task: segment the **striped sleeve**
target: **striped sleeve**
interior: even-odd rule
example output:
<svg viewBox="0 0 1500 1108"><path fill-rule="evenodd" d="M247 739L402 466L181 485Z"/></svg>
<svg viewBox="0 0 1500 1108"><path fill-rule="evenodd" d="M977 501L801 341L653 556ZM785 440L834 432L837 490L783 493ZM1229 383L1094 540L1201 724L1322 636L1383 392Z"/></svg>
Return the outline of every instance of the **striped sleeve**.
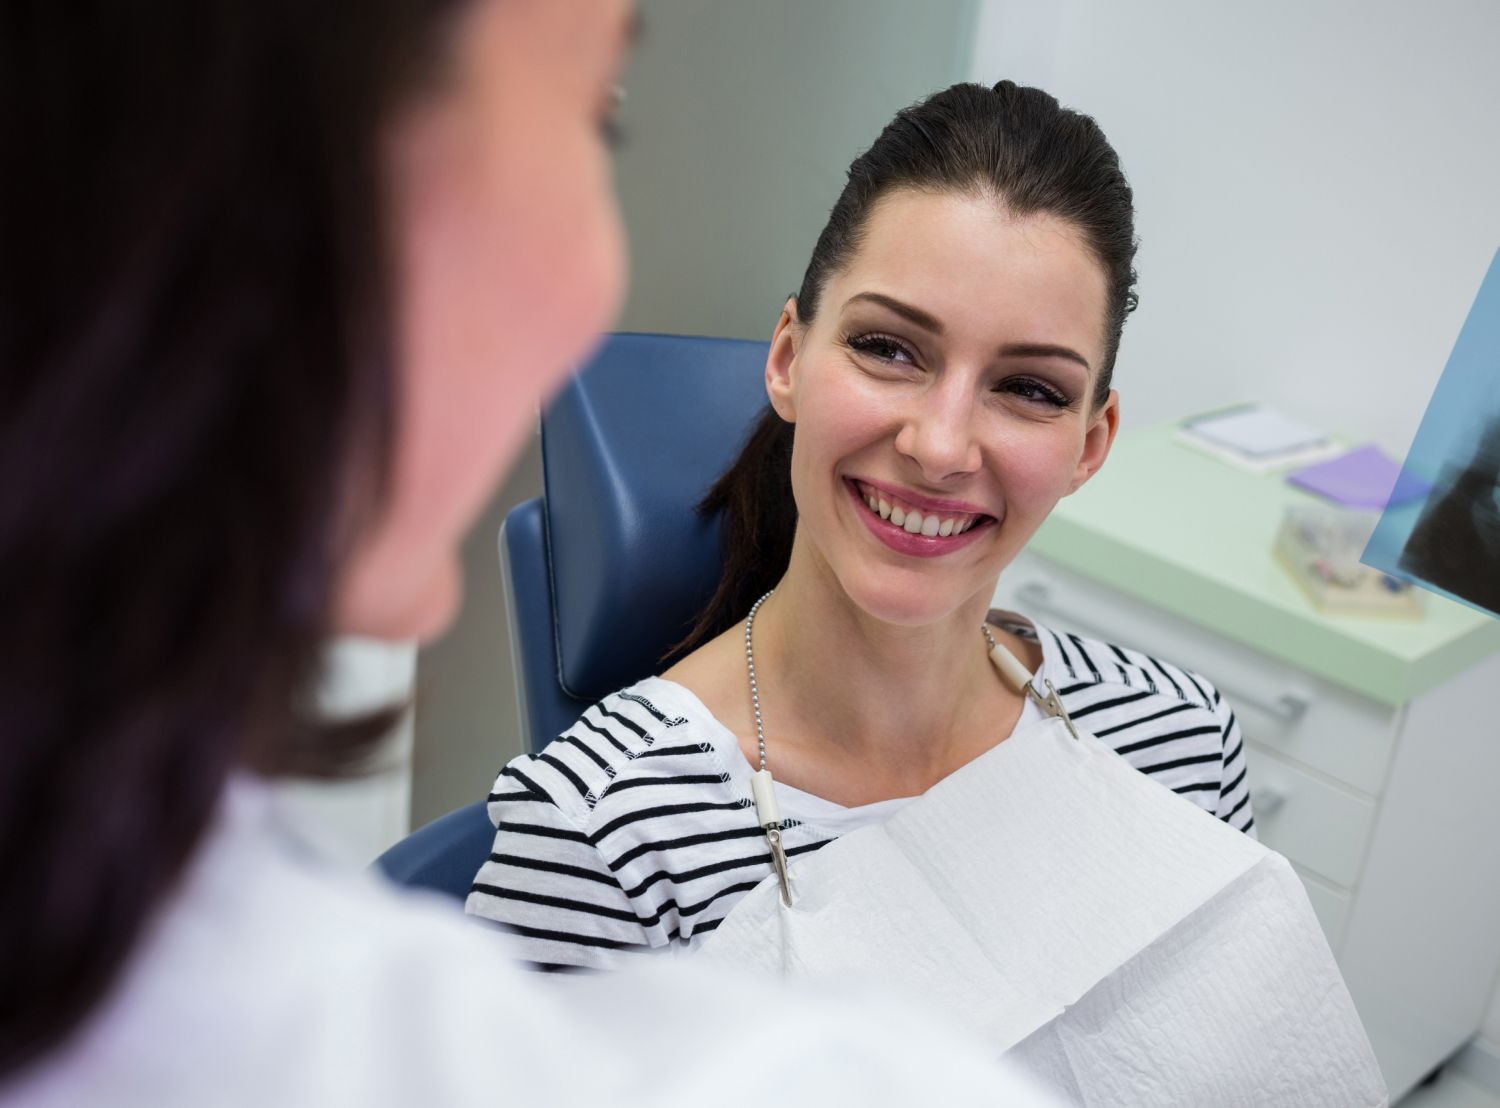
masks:
<svg viewBox="0 0 1500 1108"><path fill-rule="evenodd" d="M491 853L478 872L466 903L466 911L509 930L520 957L538 969L617 968L630 956L650 949L649 937L614 874L589 837L535 780L542 776L531 758L521 758L502 771L488 805L497 830Z"/></svg>
<svg viewBox="0 0 1500 1108"><path fill-rule="evenodd" d="M1243 739L1235 714L1226 701L1214 689L1215 715L1221 727L1223 750L1223 766L1216 813L1223 820L1254 838L1258 838L1251 808L1250 790Z"/></svg>
<svg viewBox="0 0 1500 1108"><path fill-rule="evenodd" d="M1050 637L1063 683L1058 692L1073 719L1146 775L1254 838L1243 740L1232 709L1211 682L1199 674L1140 651L1049 629L1038 629Z"/></svg>

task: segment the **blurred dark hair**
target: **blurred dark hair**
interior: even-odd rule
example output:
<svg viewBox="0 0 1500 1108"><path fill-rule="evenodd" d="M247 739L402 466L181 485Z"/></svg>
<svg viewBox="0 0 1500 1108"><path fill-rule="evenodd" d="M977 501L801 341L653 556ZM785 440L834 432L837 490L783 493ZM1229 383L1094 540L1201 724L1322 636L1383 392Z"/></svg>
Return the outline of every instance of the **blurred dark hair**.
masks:
<svg viewBox="0 0 1500 1108"><path fill-rule="evenodd" d="M384 124L436 66L451 0L168 0L150 5L13 3L0 21L0 138L8 157L0 182L0 719L0 1076L58 1044L101 998L204 833L227 775L238 764L270 772L332 772L359 756L373 728L325 729L301 721L328 626L337 556L384 496L394 412L379 141Z"/></svg>
<svg viewBox="0 0 1500 1108"><path fill-rule="evenodd" d="M1107 399L1125 318L1136 307L1134 257L1136 249L1132 193L1114 151L1093 118L1061 107L1056 99L1041 90L1002 81L991 88L969 83L955 85L899 112L871 146L851 164L844 187L815 246L795 300L798 320L804 326L814 321L827 280L845 266L859 247L873 207L885 195L902 188L990 197L1016 216L1048 214L1070 222L1100 265L1107 280L1105 351L1092 400L1096 406ZM685 653L744 617L751 604L779 581L789 562L797 520L790 478L793 429L768 406L754 427L740 456L710 490L698 509L705 515L722 513L723 572L715 593L675 656Z"/></svg>

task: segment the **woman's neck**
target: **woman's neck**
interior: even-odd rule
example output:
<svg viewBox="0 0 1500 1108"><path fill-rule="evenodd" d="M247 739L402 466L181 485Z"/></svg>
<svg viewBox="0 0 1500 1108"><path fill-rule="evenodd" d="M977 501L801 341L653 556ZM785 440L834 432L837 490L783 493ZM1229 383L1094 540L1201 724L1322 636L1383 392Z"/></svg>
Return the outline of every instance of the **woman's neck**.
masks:
<svg viewBox="0 0 1500 1108"><path fill-rule="evenodd" d="M791 569L755 618L754 647L769 766L777 779L839 803L853 804L920 793L1008 735L1021 711L1021 698L1005 687L991 667L980 627L988 607L981 596L938 622L918 627L895 626L875 619L852 604L839 586L794 557ZM753 719L746 737L741 728L742 745L754 749Z"/></svg>

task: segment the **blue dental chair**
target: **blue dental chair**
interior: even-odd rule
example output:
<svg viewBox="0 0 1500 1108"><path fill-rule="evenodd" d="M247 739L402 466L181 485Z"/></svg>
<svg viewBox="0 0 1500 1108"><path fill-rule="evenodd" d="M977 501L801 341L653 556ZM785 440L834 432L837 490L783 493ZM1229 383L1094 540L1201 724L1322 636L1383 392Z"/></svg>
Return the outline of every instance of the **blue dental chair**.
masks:
<svg viewBox="0 0 1500 1108"><path fill-rule="evenodd" d="M765 342L642 334L613 334L540 419L545 495L518 505L507 515L499 534L500 565L505 589L521 736L527 751L536 752L573 723L586 707L611 692L656 672L666 651L684 637L717 583L720 562L718 521L700 518L693 509L716 478L731 463L764 405ZM446 814L390 848L375 863L392 881L463 899L495 835L482 801Z"/></svg>

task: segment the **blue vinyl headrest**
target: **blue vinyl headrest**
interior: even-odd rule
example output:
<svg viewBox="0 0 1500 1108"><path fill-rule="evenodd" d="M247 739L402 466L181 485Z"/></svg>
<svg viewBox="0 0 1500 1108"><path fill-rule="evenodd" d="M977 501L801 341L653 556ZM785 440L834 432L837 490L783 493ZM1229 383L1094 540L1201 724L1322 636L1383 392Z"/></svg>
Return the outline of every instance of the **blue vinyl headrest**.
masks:
<svg viewBox="0 0 1500 1108"><path fill-rule="evenodd" d="M541 418L546 517L560 684L565 692L588 703L658 671L663 654L683 638L716 586L721 562L717 521L698 517L694 507L736 455L766 402L763 377L768 344L737 340L637 334L610 335L584 371L567 385Z"/></svg>

